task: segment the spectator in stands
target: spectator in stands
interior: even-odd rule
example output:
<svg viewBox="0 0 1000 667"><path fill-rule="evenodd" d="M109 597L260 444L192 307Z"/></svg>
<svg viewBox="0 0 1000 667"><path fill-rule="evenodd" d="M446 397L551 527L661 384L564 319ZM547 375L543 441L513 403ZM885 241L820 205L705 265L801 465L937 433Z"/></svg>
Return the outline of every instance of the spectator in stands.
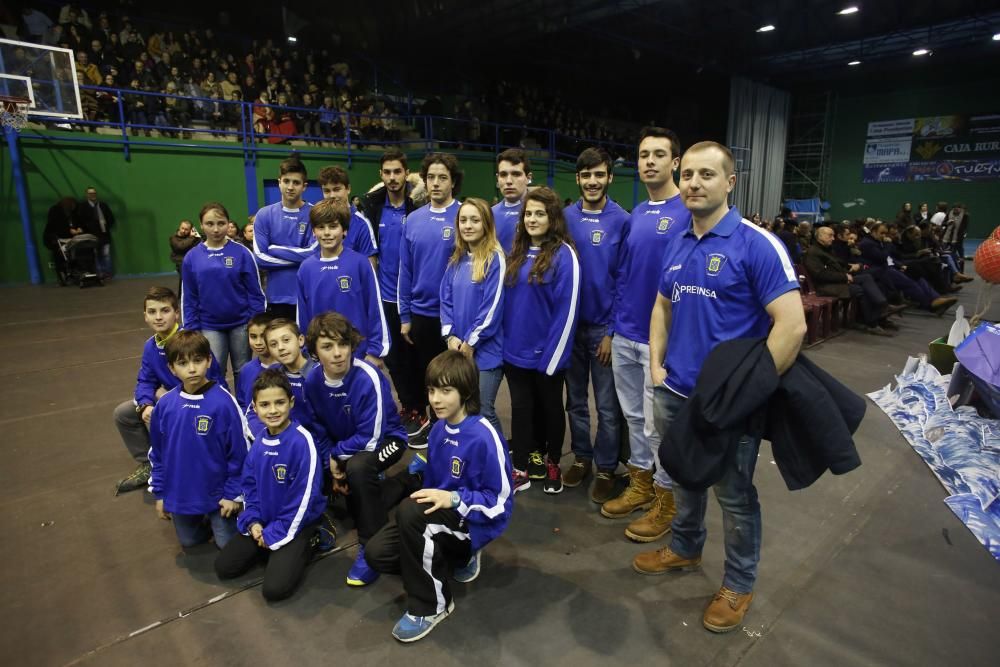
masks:
<svg viewBox="0 0 1000 667"><path fill-rule="evenodd" d="M104 91L95 91L94 95L98 105L97 117L102 120L107 120L117 123L120 121L118 109L118 96L112 92ZM116 88L117 84L113 75L108 74L103 78L102 85L106 88Z"/></svg>
<svg viewBox="0 0 1000 667"><path fill-rule="evenodd" d="M132 94L125 94L125 102L126 112L131 130L133 136L137 135L139 130L135 125L149 126L151 120L149 116L147 102L154 98L148 98L144 95ZM138 79L133 78L128 87L133 90L145 90ZM151 136L151 131L147 126L141 129L146 137Z"/></svg>
<svg viewBox="0 0 1000 667"><path fill-rule="evenodd" d="M936 225L943 226L947 220L948 202L939 201L936 206L936 212L931 217L931 222Z"/></svg>
<svg viewBox="0 0 1000 667"><path fill-rule="evenodd" d="M289 144L292 137L296 135L296 127L292 112L287 106L288 102L285 93L277 93L277 107L272 109L273 113L274 121L271 125L271 134L275 136L268 137L268 142L272 144Z"/></svg>
<svg viewBox="0 0 1000 667"><path fill-rule="evenodd" d="M248 222L244 227L238 241L253 251L254 227L254 216L249 216Z"/></svg>
<svg viewBox="0 0 1000 667"><path fill-rule="evenodd" d="M328 95L324 97L323 103L319 108L319 119L320 133L322 137L332 139L339 135L340 131L339 115L333 101L333 97Z"/></svg>
<svg viewBox="0 0 1000 667"><path fill-rule="evenodd" d="M97 268L104 278L111 278L113 271L111 256L111 230L115 223L115 217L109 206L104 202L99 200L96 188L92 186L85 189L85 199L86 203L76 209L77 214L84 230L95 235L100 243L97 261Z"/></svg>
<svg viewBox="0 0 1000 667"><path fill-rule="evenodd" d="M234 220L229 220L226 231L226 237L230 240L237 242L239 242L242 235L239 227Z"/></svg>
<svg viewBox="0 0 1000 667"><path fill-rule="evenodd" d="M795 230L799 244L804 253L812 244L813 238L813 233L812 224L806 220L798 223Z"/></svg>
<svg viewBox="0 0 1000 667"><path fill-rule="evenodd" d="M81 110L84 120L91 121L96 121L99 109L95 94L90 89L80 88L80 94ZM84 73L77 70L77 80L79 85L83 86L87 85ZM90 132L96 132L96 127L92 123L86 126Z"/></svg>
<svg viewBox="0 0 1000 667"><path fill-rule="evenodd" d="M225 117L227 125L234 127L239 132L243 131L243 121L244 119L241 93L239 89L232 91L230 98L231 103L225 105Z"/></svg>
<svg viewBox="0 0 1000 667"><path fill-rule="evenodd" d="M952 274L948 267L941 261L933 250L925 244L919 228L911 225L902 233L901 238L897 246L896 256L905 267L906 274L915 278L921 277L926 279L938 292L943 294L958 290L952 286Z"/></svg>
<svg viewBox="0 0 1000 667"><path fill-rule="evenodd" d="M921 308L941 315L958 300L953 297L943 297L937 292L922 278L913 278L904 273L905 266L901 266L893 256L895 252L886 223L878 223L871 229L871 234L862 239L859 246L863 263L868 265L872 274L878 282L883 293L900 292L909 300Z"/></svg>
<svg viewBox="0 0 1000 667"><path fill-rule="evenodd" d="M919 204L919 210L914 216L914 224L921 225L930 222L930 215L927 202L923 202Z"/></svg>
<svg viewBox="0 0 1000 667"><path fill-rule="evenodd" d="M905 229L914 224L914 215L911 202L904 202L900 210L896 216L896 223L901 229Z"/></svg>
<svg viewBox="0 0 1000 667"><path fill-rule="evenodd" d="M136 58L133 62L133 78L138 80L140 88L132 87L134 88L144 90L150 90L154 87L155 79L152 73L147 70L144 61Z"/></svg>
<svg viewBox="0 0 1000 667"><path fill-rule="evenodd" d="M211 130L222 131L226 130L227 121L225 105L222 104L220 97L220 91L217 86L212 88L209 96L212 102L208 103L206 110L206 115ZM222 137L225 135L212 135L218 137Z"/></svg>
<svg viewBox="0 0 1000 667"><path fill-rule="evenodd" d="M30 7L26 6L22 8L21 22L22 21L25 39L30 42L41 43L55 24L43 13Z"/></svg>
<svg viewBox="0 0 1000 667"><path fill-rule="evenodd" d="M802 256L802 249L799 243L799 238L796 232L797 224L793 218L786 221L781 217L775 219L775 232L778 237L785 245L790 257L794 263L800 263Z"/></svg>
<svg viewBox="0 0 1000 667"><path fill-rule="evenodd" d="M79 26L88 31L92 28L92 23L86 10L81 8L79 4L71 3L61 7L58 17L58 22L64 25L69 24Z"/></svg>
<svg viewBox="0 0 1000 667"><path fill-rule="evenodd" d="M84 230L75 213L77 206L77 201L72 197L63 197L49 209L45 228L43 234L43 244L50 250L60 284L65 285L67 281L68 266L58 243L59 239L67 239L82 234Z"/></svg>
<svg viewBox="0 0 1000 667"><path fill-rule="evenodd" d="M835 234L830 227L823 226L816 230L816 243L812 244L805 253L804 262L806 270L817 294L842 299L859 298L861 321L867 333L882 336L892 336L880 325L887 303L886 298L871 275L866 273L861 273L862 266L857 263L845 264L832 253Z"/></svg>
<svg viewBox="0 0 1000 667"><path fill-rule="evenodd" d="M175 265L178 276L178 294L182 293L181 267L185 256L191 249L201 242L201 237L190 221L185 219L180 222L177 230L169 239L169 244L171 248L171 260Z"/></svg>
<svg viewBox="0 0 1000 667"><path fill-rule="evenodd" d="M261 92L257 100L253 105L252 110L253 129L258 136L269 134L271 130L271 126L274 116L273 110L269 104L269 99L266 92Z"/></svg>
<svg viewBox="0 0 1000 667"><path fill-rule="evenodd" d="M314 100L311 94L304 93L301 100L301 108L297 110L294 115L297 128L297 133L306 137L307 145L314 143L319 146L321 142L316 138L320 136L319 114L312 110L314 107Z"/></svg>
<svg viewBox="0 0 1000 667"><path fill-rule="evenodd" d="M220 82L222 97L227 100L233 99L233 93L237 91L242 95L242 90L238 82L236 73L230 70L226 75L223 81ZM222 64L226 64L224 60Z"/></svg>
<svg viewBox="0 0 1000 667"><path fill-rule="evenodd" d="M87 84L97 86L102 84L102 77L97 66L89 61L89 57L87 51L77 51L76 56L76 68L78 73L82 73Z"/></svg>

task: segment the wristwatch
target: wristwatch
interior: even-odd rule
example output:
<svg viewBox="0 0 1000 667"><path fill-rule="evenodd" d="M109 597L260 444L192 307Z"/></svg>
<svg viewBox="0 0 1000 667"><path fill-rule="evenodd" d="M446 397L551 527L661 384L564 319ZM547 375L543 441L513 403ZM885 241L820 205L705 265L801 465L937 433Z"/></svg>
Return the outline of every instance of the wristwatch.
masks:
<svg viewBox="0 0 1000 667"><path fill-rule="evenodd" d="M135 411L137 415L141 417L144 410L148 407L152 407L151 405L147 404L137 404L135 408Z"/></svg>
<svg viewBox="0 0 1000 667"><path fill-rule="evenodd" d="M452 491L451 496L452 508L458 507L461 503L461 498L457 491Z"/></svg>

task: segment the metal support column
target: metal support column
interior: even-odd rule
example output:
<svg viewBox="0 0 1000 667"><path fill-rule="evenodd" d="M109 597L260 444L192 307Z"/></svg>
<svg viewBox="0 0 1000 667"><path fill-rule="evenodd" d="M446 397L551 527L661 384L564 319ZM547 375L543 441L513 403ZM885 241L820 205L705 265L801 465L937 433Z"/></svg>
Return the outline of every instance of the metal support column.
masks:
<svg viewBox="0 0 1000 667"><path fill-rule="evenodd" d="M18 142L20 135L12 128L8 127L4 130L11 161L13 182L17 195L24 239L25 254L28 266L31 284L42 284L42 274L36 247L34 241L25 179Z"/></svg>

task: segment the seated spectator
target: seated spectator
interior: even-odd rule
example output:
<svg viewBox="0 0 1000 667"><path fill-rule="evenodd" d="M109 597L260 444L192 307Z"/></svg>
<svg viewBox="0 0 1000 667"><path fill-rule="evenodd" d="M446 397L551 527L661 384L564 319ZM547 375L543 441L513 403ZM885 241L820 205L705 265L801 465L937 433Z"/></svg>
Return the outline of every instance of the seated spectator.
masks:
<svg viewBox="0 0 1000 667"><path fill-rule="evenodd" d="M30 42L41 43L54 25L53 21L46 15L40 11L27 6L22 8L21 20L23 25L25 38Z"/></svg>
<svg viewBox="0 0 1000 667"><path fill-rule="evenodd" d="M102 82L102 76L97 66L89 61L89 57L87 51L77 51L76 56L76 66L77 72L83 74L85 85L99 86Z"/></svg>
<svg viewBox="0 0 1000 667"><path fill-rule="evenodd" d="M285 93L278 93L277 98L277 107L273 109L274 121L271 126L271 132L272 136L268 137L268 143L275 144L288 144L293 136L297 133L292 111L287 106L288 102Z"/></svg>
<svg viewBox="0 0 1000 667"><path fill-rule="evenodd" d="M793 219L789 219L786 223L783 218L778 217L775 222L775 233L782 241L785 245L790 257L794 263L800 263L802 256L802 250L799 244L799 238L796 232L797 223Z"/></svg>
<svg viewBox="0 0 1000 667"><path fill-rule="evenodd" d="M229 100L233 99L233 92L238 91L242 94L242 90L238 82L236 73L230 70L224 79L219 84L221 88L223 98ZM224 60L222 64L226 64Z"/></svg>
<svg viewBox="0 0 1000 667"><path fill-rule="evenodd" d="M168 96L163 98L162 112L164 117L163 125L174 128L190 128L191 124L190 102L178 95L177 85L172 81L166 84L164 92ZM191 131L184 129L182 133L184 139L191 138ZM165 131L168 136L178 137L178 131Z"/></svg>
<svg viewBox="0 0 1000 667"><path fill-rule="evenodd" d="M271 132L271 127L274 117L274 113L269 104L269 99L266 92L261 92L257 101L253 104L252 111L253 128L255 133L259 136L266 135Z"/></svg>
<svg viewBox="0 0 1000 667"><path fill-rule="evenodd" d="M220 91L218 86L212 88L209 95L212 102L207 103L206 112L206 116L209 123L210 129L218 131L225 131L227 123L226 110L220 99ZM218 137L223 135L212 135Z"/></svg>
<svg viewBox="0 0 1000 667"><path fill-rule="evenodd" d="M147 110L148 109L147 102L155 98L150 98L144 95L134 94L125 94L125 105L128 122L131 127L131 134L134 136L138 134L139 129L135 127L137 125L146 126L150 125L150 117ZM133 78L129 86L133 90L139 91L143 89L138 79ZM151 136L151 131L149 127L143 127L142 130L146 137Z"/></svg>
<svg viewBox="0 0 1000 667"><path fill-rule="evenodd" d="M77 206L77 201L72 197L63 197L49 209L45 228L43 234L43 245L50 250L60 284L65 285L67 281L68 265L58 242L61 239L68 239L82 234L84 230L75 213Z"/></svg>
<svg viewBox="0 0 1000 667"><path fill-rule="evenodd" d="M233 127L239 132L244 131L243 119L243 109L241 93L239 89L232 92L229 98L230 104L226 104L224 110L225 118L228 125Z"/></svg>
<svg viewBox="0 0 1000 667"><path fill-rule="evenodd" d="M926 246L919 228L915 226L911 226L906 229L897 245L897 257L906 268L906 273L912 277L924 277L939 293L947 293L958 290L952 287L952 274L945 264L940 260L931 248Z"/></svg>
<svg viewBox="0 0 1000 667"><path fill-rule="evenodd" d="M804 252L812 245L813 237L812 223L806 221L802 221L797 224L795 231L800 246L803 252Z"/></svg>
<svg viewBox="0 0 1000 667"><path fill-rule="evenodd" d="M895 257L895 249L891 242L887 225L883 223L873 225L870 235L864 237L859 244L863 264L867 264L871 273L878 283L884 294L899 293L922 309L941 315L952 305L957 302L956 298L942 296L932 288L924 278L913 278L904 272L907 267L898 263Z"/></svg>
<svg viewBox="0 0 1000 667"><path fill-rule="evenodd" d="M97 99L93 91L85 88L80 88L80 96L81 110L84 120L91 121L96 121L99 109ZM78 71L77 76L78 84L82 86L86 85L85 76L83 72ZM96 132L96 126L89 123L88 128L90 132Z"/></svg>
<svg viewBox="0 0 1000 667"><path fill-rule="evenodd" d="M339 115L338 111L334 105L332 96L325 96L323 102L319 109L319 119L320 135L325 138L333 139L340 134L340 129Z"/></svg>
<svg viewBox="0 0 1000 667"><path fill-rule="evenodd" d="M858 263L844 264L832 252L835 234L831 227L824 227L817 228L815 242L806 250L804 258L805 268L818 295L844 299L855 297L859 299L861 319L867 333L882 336L892 336L879 323L889 324L883 315L888 303L872 275L862 272L862 266Z"/></svg>
<svg viewBox="0 0 1000 667"><path fill-rule="evenodd" d="M314 138L320 137L319 114L311 109L315 108L312 94L306 93L302 95L301 105L302 109L297 109L294 115L296 124L298 129L298 133L306 137L307 145L313 143L320 146L320 141Z"/></svg>
<svg viewBox="0 0 1000 667"><path fill-rule="evenodd" d="M95 91L94 95L98 105L97 117L102 120L105 120L117 123L121 121L119 116L118 101L118 97L115 93L106 91ZM111 74L107 74L104 78L102 83L105 88L117 88L117 84Z"/></svg>

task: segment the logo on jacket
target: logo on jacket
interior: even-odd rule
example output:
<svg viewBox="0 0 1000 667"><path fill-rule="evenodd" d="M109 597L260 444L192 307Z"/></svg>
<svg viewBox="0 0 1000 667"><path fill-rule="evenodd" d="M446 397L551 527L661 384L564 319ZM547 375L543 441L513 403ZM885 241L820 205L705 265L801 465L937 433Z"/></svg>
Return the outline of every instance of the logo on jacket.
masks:
<svg viewBox="0 0 1000 667"><path fill-rule="evenodd" d="M288 473L286 464L276 464L272 466L272 471L274 475L275 481L281 484L285 484L287 477L287 473Z"/></svg>
<svg viewBox="0 0 1000 667"><path fill-rule="evenodd" d="M298 228L300 234L301 234L305 233L307 225L303 222L300 222Z"/></svg>
<svg viewBox="0 0 1000 667"><path fill-rule="evenodd" d="M452 227L443 227L442 230L442 240L450 240L452 237L454 231Z"/></svg>
<svg viewBox="0 0 1000 667"><path fill-rule="evenodd" d="M591 232L591 241L592 245L596 246L600 245L602 241L606 234L603 230L595 230Z"/></svg>
<svg viewBox="0 0 1000 667"><path fill-rule="evenodd" d="M718 276L727 260L727 256L717 253L712 253L707 256L706 270L709 276Z"/></svg>
<svg viewBox="0 0 1000 667"><path fill-rule="evenodd" d="M682 285L674 283L670 302L675 303L679 302L683 294L688 294L700 296L712 299L717 299L716 291L696 285Z"/></svg>
<svg viewBox="0 0 1000 667"><path fill-rule="evenodd" d="M339 276L338 281L339 287L342 292L349 292L351 285L351 276Z"/></svg>
<svg viewBox="0 0 1000 667"><path fill-rule="evenodd" d="M464 461L456 456L451 458L451 474L453 477L458 478L461 476L464 466Z"/></svg>
<svg viewBox="0 0 1000 667"><path fill-rule="evenodd" d="M661 217L658 221L656 231L660 234L666 233L669 230L673 223L673 219L669 217Z"/></svg>
<svg viewBox="0 0 1000 667"><path fill-rule="evenodd" d="M228 256L224 258L224 266L228 268L232 268L234 265L234 259L235 258Z"/></svg>
<svg viewBox="0 0 1000 667"><path fill-rule="evenodd" d="M196 417L196 432L200 435L205 435L209 433L212 425L212 417L201 415Z"/></svg>

